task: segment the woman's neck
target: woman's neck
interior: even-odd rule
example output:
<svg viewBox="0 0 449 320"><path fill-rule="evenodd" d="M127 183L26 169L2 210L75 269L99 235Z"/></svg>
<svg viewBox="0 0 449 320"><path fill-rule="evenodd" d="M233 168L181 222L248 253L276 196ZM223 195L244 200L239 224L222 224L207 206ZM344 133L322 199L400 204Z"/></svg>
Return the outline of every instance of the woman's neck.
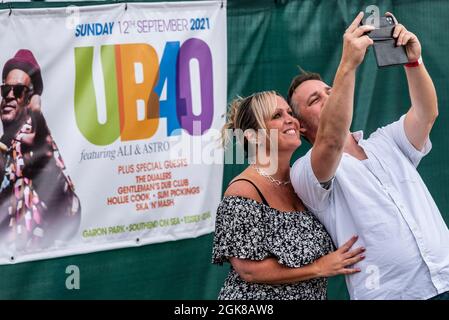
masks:
<svg viewBox="0 0 449 320"><path fill-rule="evenodd" d="M291 154L288 156L284 154L278 154L277 157L272 157L268 156L261 159L258 157L253 165L263 170L274 178L281 181L288 181L290 176L290 162Z"/></svg>

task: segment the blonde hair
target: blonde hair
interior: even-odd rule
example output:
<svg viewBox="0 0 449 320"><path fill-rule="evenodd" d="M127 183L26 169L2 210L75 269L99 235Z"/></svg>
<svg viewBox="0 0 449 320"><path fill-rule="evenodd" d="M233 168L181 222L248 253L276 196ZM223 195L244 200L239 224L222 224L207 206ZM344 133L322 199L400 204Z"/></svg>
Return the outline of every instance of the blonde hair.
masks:
<svg viewBox="0 0 449 320"><path fill-rule="evenodd" d="M250 129L256 130L261 129L266 129L266 125L265 123L273 114L277 106L276 100L276 96L280 96L274 91L265 91L256 93L244 98L238 97L231 102L228 109L227 121L222 130L222 143L225 148L233 139L233 131L239 129L243 131ZM247 149L247 142L245 138L245 152Z"/></svg>

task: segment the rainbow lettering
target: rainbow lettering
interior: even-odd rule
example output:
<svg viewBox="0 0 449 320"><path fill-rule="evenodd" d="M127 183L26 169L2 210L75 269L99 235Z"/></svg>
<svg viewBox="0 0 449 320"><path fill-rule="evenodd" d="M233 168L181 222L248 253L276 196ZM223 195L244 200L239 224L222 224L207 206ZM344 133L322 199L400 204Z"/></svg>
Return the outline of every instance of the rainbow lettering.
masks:
<svg viewBox="0 0 449 320"><path fill-rule="evenodd" d="M202 39L190 38L181 45L179 41L166 42L161 61L152 45L143 43L108 45L101 45L100 50L101 64L103 71L106 108L106 123L99 123L95 90L93 80L93 47L75 47L75 86L74 105L76 122L80 131L87 140L96 145L109 145L120 137L121 141L149 139L157 132L160 118L167 118L167 136L178 134L181 128L192 134L202 134L211 127L214 113L212 56L209 46ZM201 101L201 114L194 114L192 103L192 85L190 77L190 62L193 58L198 61L200 80L199 86ZM144 108L145 112L143 119L138 118L138 107ZM166 86L166 100L159 100L164 86Z"/></svg>

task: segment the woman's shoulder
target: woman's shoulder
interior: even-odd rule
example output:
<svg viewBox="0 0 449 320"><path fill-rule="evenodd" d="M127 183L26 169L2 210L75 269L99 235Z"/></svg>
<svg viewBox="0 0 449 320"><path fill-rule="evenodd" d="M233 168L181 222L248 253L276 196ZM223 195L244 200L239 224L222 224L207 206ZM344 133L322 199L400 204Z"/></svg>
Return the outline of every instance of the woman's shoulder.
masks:
<svg viewBox="0 0 449 320"><path fill-rule="evenodd" d="M263 201L258 188L257 177L252 176L248 169L246 169L237 176L229 183L219 207L219 213L236 218L243 218L254 217L263 212L264 201Z"/></svg>
<svg viewBox="0 0 449 320"><path fill-rule="evenodd" d="M243 173L233 179L229 184L224 194L224 197L239 197L245 199L252 200L256 202L263 203L263 200L260 195L260 191L258 189L257 183L257 179L243 172Z"/></svg>
<svg viewBox="0 0 449 320"><path fill-rule="evenodd" d="M249 213L261 210L265 205L261 202L255 200L241 195L225 195L221 201L219 207L219 211L226 211L233 215L237 213L240 213L244 212Z"/></svg>
<svg viewBox="0 0 449 320"><path fill-rule="evenodd" d="M224 197L239 197L251 199L257 201L262 202L258 193L255 186L251 183L255 183L250 180L244 179L245 180L237 179L239 180L235 180L229 185L224 194Z"/></svg>

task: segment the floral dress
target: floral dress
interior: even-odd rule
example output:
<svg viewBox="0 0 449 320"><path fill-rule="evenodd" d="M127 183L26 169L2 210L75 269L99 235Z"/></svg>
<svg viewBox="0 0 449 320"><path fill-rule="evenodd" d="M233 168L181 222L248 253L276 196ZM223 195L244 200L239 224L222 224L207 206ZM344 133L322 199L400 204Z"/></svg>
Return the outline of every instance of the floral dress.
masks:
<svg viewBox="0 0 449 320"><path fill-rule="evenodd" d="M235 196L225 196L219 206L217 212L212 262L216 264L222 264L229 261L230 257L254 260L262 260L268 257L275 257L280 264L290 267L302 267L333 251L332 241L324 227L309 211L295 212L283 212L251 199ZM319 278L288 284L277 285L250 283L243 280L232 267L219 294L219 299L234 299L243 300L258 299L289 300L327 299L327 278Z"/></svg>

